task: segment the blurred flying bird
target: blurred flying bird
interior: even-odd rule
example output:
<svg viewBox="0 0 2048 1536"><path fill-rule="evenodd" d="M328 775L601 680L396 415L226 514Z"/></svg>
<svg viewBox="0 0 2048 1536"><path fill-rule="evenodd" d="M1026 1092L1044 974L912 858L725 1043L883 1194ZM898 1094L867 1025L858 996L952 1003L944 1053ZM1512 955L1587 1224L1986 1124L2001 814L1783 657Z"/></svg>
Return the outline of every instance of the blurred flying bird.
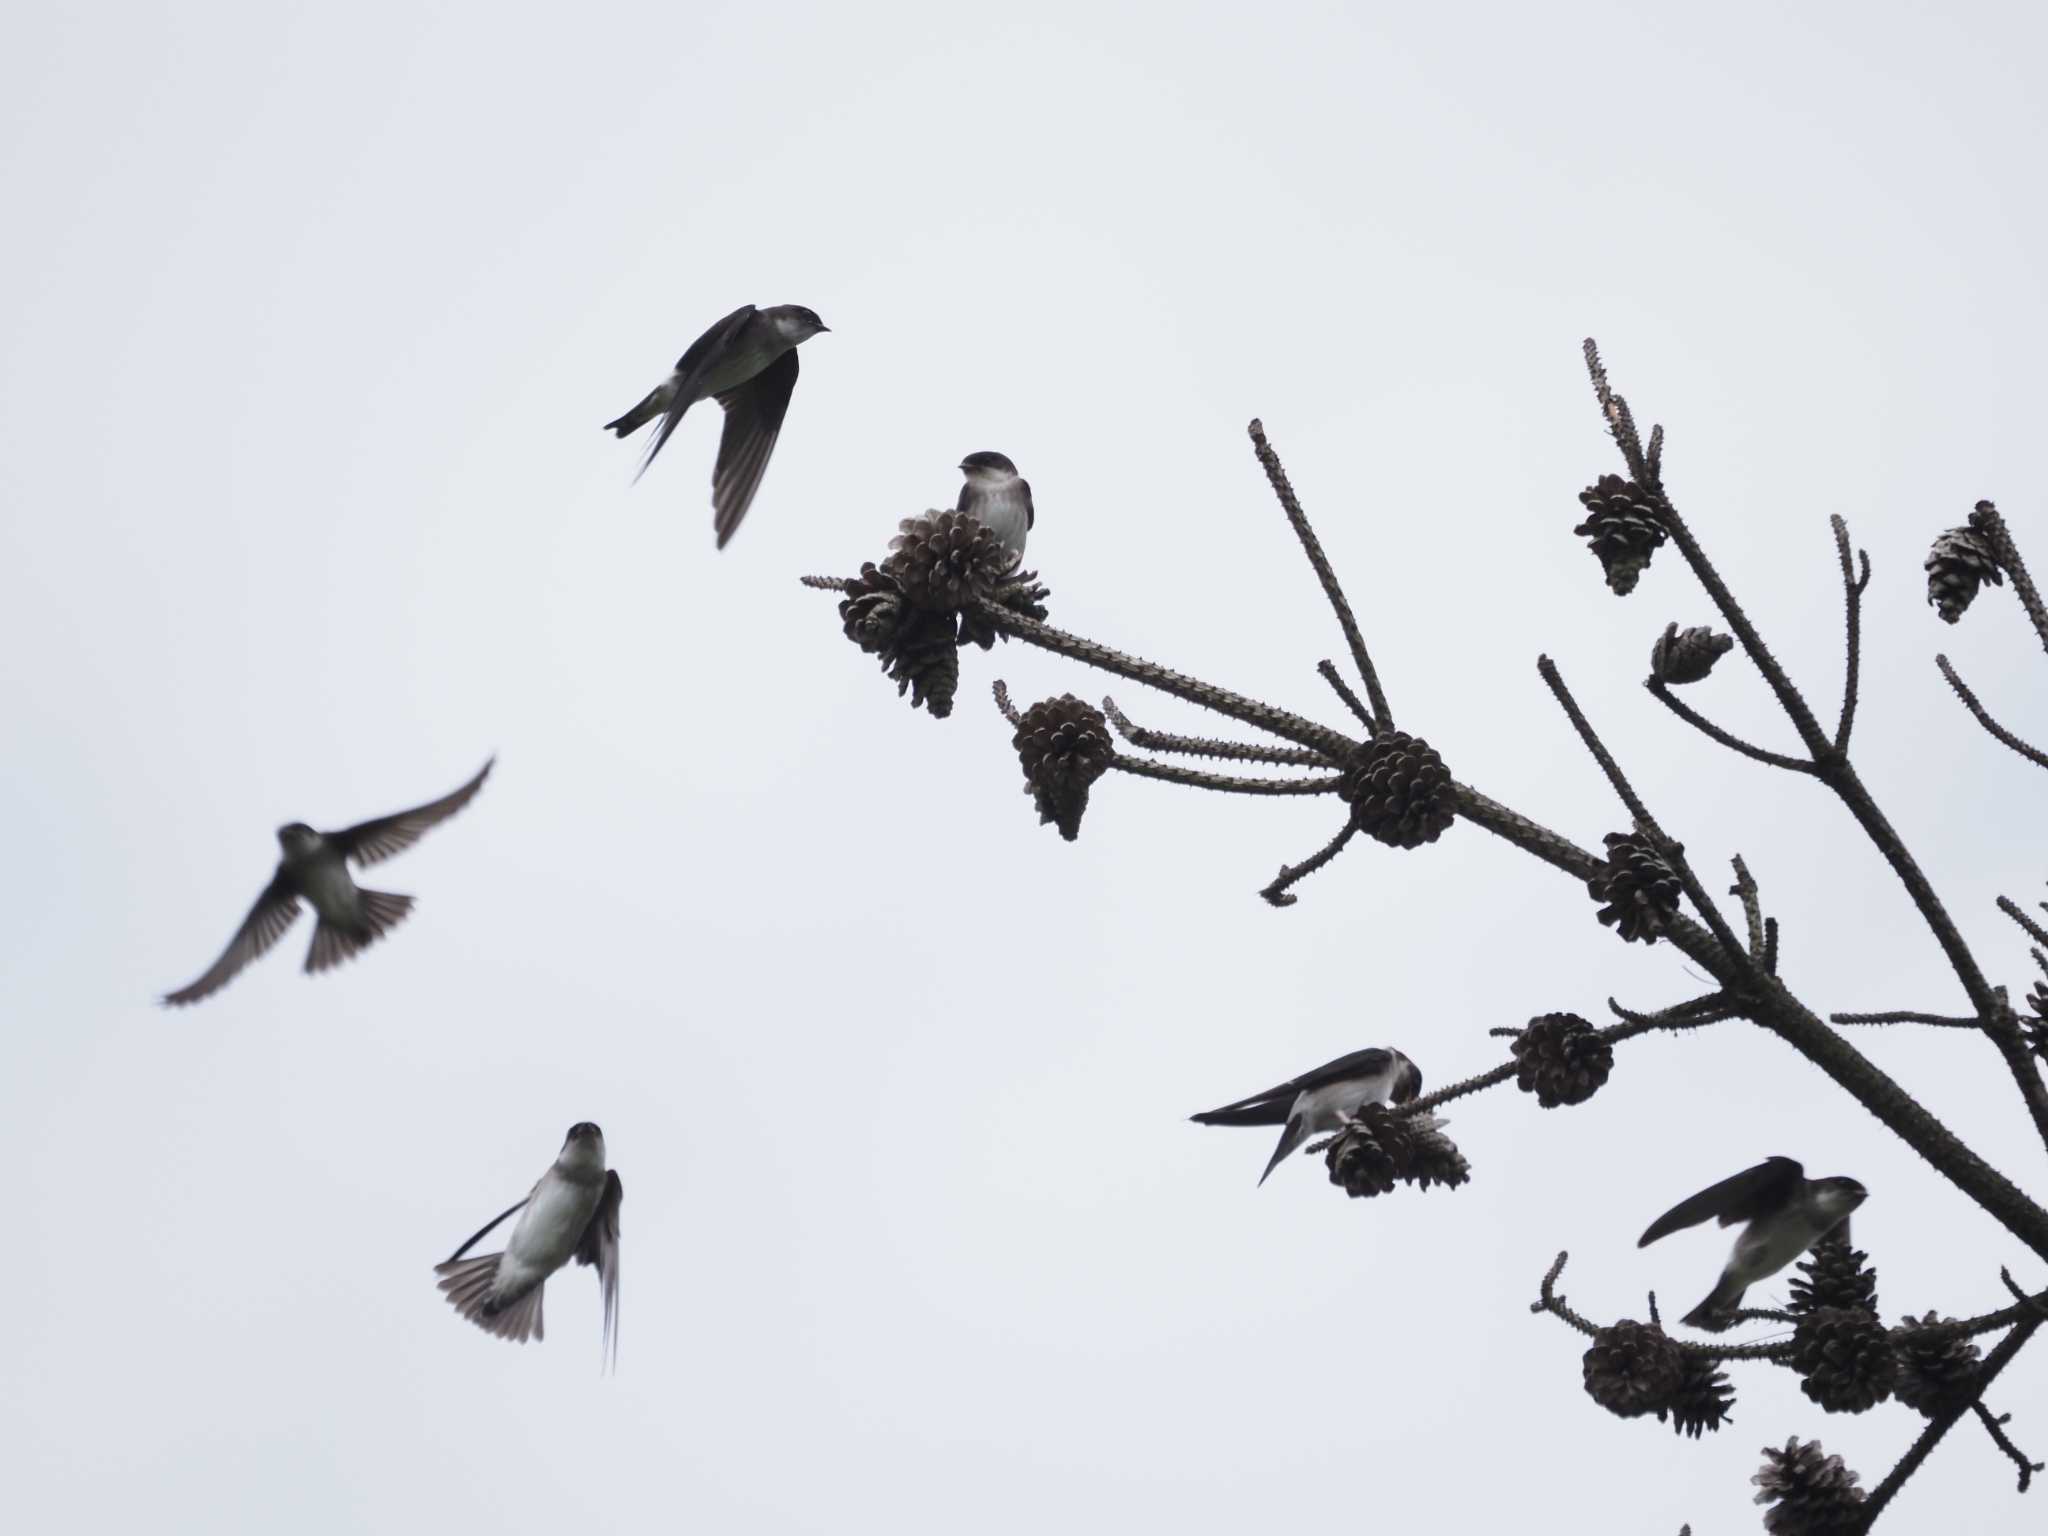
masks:
<svg viewBox="0 0 2048 1536"><path fill-rule="evenodd" d="M1868 1197L1864 1186L1847 1176L1808 1180L1799 1161L1775 1155L1756 1166L1716 1184L1683 1201L1652 1223L1639 1240L1641 1248L1671 1233L1716 1218L1723 1227L1747 1221L1712 1292L1682 1320L1689 1325L1718 1331L1727 1321L1719 1316L1738 1308L1748 1287L1785 1268L1822 1238L1834 1233L1848 1241L1850 1214Z"/></svg>
<svg viewBox="0 0 2048 1536"><path fill-rule="evenodd" d="M1367 1048L1341 1056L1308 1073L1250 1097L1189 1117L1198 1124L1231 1126L1282 1125L1285 1129L1258 1183L1262 1185L1277 1165L1309 1136L1339 1130L1365 1103L1407 1103L1421 1094L1422 1076L1413 1062L1397 1049Z"/></svg>
<svg viewBox="0 0 2048 1536"><path fill-rule="evenodd" d="M353 957L410 915L414 897L358 888L349 873L348 862L367 867L411 847L429 830L461 810L476 794L493 768L494 757L466 785L429 804L324 834L299 821L282 827L275 835L284 853L273 877L222 954L199 979L161 999L168 1006L183 1006L202 1000L228 983L249 963L269 950L296 921L301 896L311 903L318 920L304 968L307 973L321 972Z"/></svg>
<svg viewBox="0 0 2048 1536"><path fill-rule="evenodd" d="M672 373L626 413L605 426L623 440L655 417L662 418L635 478L650 466L693 403L714 397L726 413L714 474L712 499L717 547L723 549L738 527L756 493L777 440L798 374L797 346L828 328L813 310L794 304L760 309L744 304L704 332L679 359Z"/></svg>
<svg viewBox="0 0 2048 1536"><path fill-rule="evenodd" d="M571 1261L597 1268L603 1302L602 1359L615 1367L616 1359L622 1183L617 1171L607 1171L604 1137L598 1125L582 1121L570 1128L558 1157L523 1200L501 1213L435 1268L440 1288L460 1314L487 1332L518 1343L543 1338L543 1289L548 1278ZM523 1212L503 1251L465 1259L467 1251L515 1212Z"/></svg>

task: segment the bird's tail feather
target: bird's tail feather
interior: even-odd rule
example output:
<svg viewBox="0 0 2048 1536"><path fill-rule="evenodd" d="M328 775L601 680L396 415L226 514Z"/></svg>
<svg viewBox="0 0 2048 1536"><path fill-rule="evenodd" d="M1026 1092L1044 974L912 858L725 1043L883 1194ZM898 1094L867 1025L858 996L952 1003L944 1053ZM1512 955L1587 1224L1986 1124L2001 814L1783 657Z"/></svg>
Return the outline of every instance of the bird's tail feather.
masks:
<svg viewBox="0 0 2048 1536"><path fill-rule="evenodd" d="M304 969L309 974L327 970L350 959L385 935L408 916L414 904L412 896L362 889L358 923L352 927L336 924L322 917L317 925Z"/></svg>
<svg viewBox="0 0 2048 1536"><path fill-rule="evenodd" d="M1283 1102L1247 1106L1229 1106L1195 1114L1189 1117L1192 1122L1201 1124L1234 1127L1283 1124L1289 1116L1291 1105Z"/></svg>
<svg viewBox="0 0 2048 1536"><path fill-rule="evenodd" d="M440 1288L460 1314L490 1334L518 1343L544 1338L542 1305L544 1281L517 1299L494 1309L489 1302L502 1254L494 1253L466 1259L448 1261L435 1266Z"/></svg>
<svg viewBox="0 0 2048 1536"><path fill-rule="evenodd" d="M1747 1287L1724 1274L1707 1297L1682 1319L1685 1324L1709 1331L1720 1332L1732 1325L1727 1315L1739 1307L1746 1293Z"/></svg>
<svg viewBox="0 0 2048 1536"><path fill-rule="evenodd" d="M628 436L662 413L664 408L663 389L658 386L621 417L605 424L605 429L622 439Z"/></svg>
<svg viewBox="0 0 2048 1536"><path fill-rule="evenodd" d="M1289 1117L1273 1154L1259 1180L1261 1186L1281 1161L1298 1147L1305 1137L1306 1129L1303 1121L1299 1116Z"/></svg>

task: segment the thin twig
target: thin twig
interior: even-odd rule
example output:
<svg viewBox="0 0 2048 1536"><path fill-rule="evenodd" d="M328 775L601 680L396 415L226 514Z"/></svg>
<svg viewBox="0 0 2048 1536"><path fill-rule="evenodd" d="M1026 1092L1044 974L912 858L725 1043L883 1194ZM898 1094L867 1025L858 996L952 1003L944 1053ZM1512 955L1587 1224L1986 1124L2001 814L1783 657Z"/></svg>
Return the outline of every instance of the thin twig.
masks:
<svg viewBox="0 0 2048 1536"><path fill-rule="evenodd" d="M1276 451L1269 445L1261 422L1255 417L1247 428L1259 460L1335 613L1371 701L1372 715L1381 728L1392 728L1393 718L1355 617L1325 553L1287 477Z"/></svg>
<svg viewBox="0 0 2048 1536"><path fill-rule="evenodd" d="M1104 697L1103 712L1119 732L1135 746L1148 750L1177 752L1220 759L1292 766L1328 766L1331 760L1323 753L1305 748L1286 748L1169 733L1138 726L1127 718L1110 697Z"/></svg>
<svg viewBox="0 0 2048 1536"><path fill-rule="evenodd" d="M799 577L800 584L814 589L843 592L854 592L862 584L853 579L840 577L813 575L806 575Z"/></svg>
<svg viewBox="0 0 2048 1536"><path fill-rule="evenodd" d="M1566 1299L1556 1293L1556 1284L1568 1260L1568 1252L1561 1252L1540 1283L1538 1301L1529 1305L1531 1314L1549 1312L1583 1334L1593 1338L1601 1331L1600 1327L1571 1307ZM1709 1345L1681 1340L1671 1340L1683 1354L1701 1359L1718 1361L1741 1360L1761 1360L1782 1361L1789 1357L1792 1347L1790 1340L1760 1344L1734 1345Z"/></svg>
<svg viewBox="0 0 2048 1536"><path fill-rule="evenodd" d="M2017 1491L2023 1494L2029 1490L2033 1473L2048 1470L2048 1464L2028 1461L2005 1432L2003 1426L2010 1421L2011 1414L1993 1416L1984 1406L1981 1399L1970 1405L1994 1443L2018 1468Z"/></svg>
<svg viewBox="0 0 2048 1536"><path fill-rule="evenodd" d="M1647 489L1656 489L1661 467L1661 433L1653 436L1658 452L1658 460L1654 464L1643 451L1633 418L1625 399L1612 390L1595 339L1588 337L1582 345L1587 367L1603 417L1621 450L1632 475Z"/></svg>
<svg viewBox="0 0 2048 1536"><path fill-rule="evenodd" d="M2037 766L2048 768L2048 754L2031 745L1998 723L1988 712L1971 689L1961 679L1944 653L1935 657L1938 668L1958 697L1984 730L1995 739Z"/></svg>
<svg viewBox="0 0 2048 1536"><path fill-rule="evenodd" d="M2027 614L2044 648L2048 651L2048 607L2033 582L2007 525L1993 503L1985 501L1978 503L1969 522L1986 539L1999 565L2011 578L2014 592Z"/></svg>
<svg viewBox="0 0 2048 1536"><path fill-rule="evenodd" d="M1297 865L1283 866L1279 875L1259 893L1268 903L1276 907L1290 906L1299 899L1289 892L1291 887L1323 867L1336 857L1357 831L1356 822L1347 818L1344 826L1336 836L1319 851Z"/></svg>
<svg viewBox="0 0 2048 1536"><path fill-rule="evenodd" d="M1746 964L1749 959L1719 910L1692 871L1679 845L1665 834L1588 721L1550 656L1539 656L1538 669L1584 743L1639 826L1655 842L1660 853L1678 877L1686 893L1730 956Z"/></svg>
<svg viewBox="0 0 2048 1536"><path fill-rule="evenodd" d="M1858 697L1860 662L1860 620L1861 600L1871 575L1868 553L1861 550L1855 551L1860 567L1860 577L1852 565L1847 522L1837 513L1830 518L1837 548L1845 594L1846 628L1846 658L1843 702L1833 745L1838 753L1847 753Z"/></svg>
<svg viewBox="0 0 2048 1536"><path fill-rule="evenodd" d="M1662 680L1653 677L1645 681L1646 690L1675 715L1716 742L1742 755L1770 766L1811 776L1818 773L1813 764L1759 747L1727 731L1693 709L1673 694Z"/></svg>
<svg viewBox="0 0 2048 1536"><path fill-rule="evenodd" d="M1223 792L1273 796L1302 796L1336 793L1340 782L1339 775L1326 775L1304 778L1262 778L1231 776L1211 773L1161 761L1118 753L1108 758L1108 766L1117 770L1162 781Z"/></svg>
<svg viewBox="0 0 2048 1536"><path fill-rule="evenodd" d="M1999 896L1996 903L1999 909L2007 915L2026 932L2038 944L2048 947L2048 928L2044 928L2032 919L2010 898Z"/></svg>
<svg viewBox="0 0 2048 1536"><path fill-rule="evenodd" d="M1317 669L1347 707L1366 729L1368 736L1376 736L1381 727L1343 678L1331 660L1324 659L1319 661Z"/></svg>
<svg viewBox="0 0 2048 1536"><path fill-rule="evenodd" d="M1838 1025L1885 1025L1911 1023L1954 1028L1979 1029L1984 1027L1984 1021L1977 1018L1940 1015L1913 1011L1896 1010L1870 1013L1838 1012L1828 1015L1829 1022Z"/></svg>
<svg viewBox="0 0 2048 1536"><path fill-rule="evenodd" d="M1776 975L1778 967L1779 935L1779 925L1776 916L1770 916L1765 919L1764 943L1762 957L1763 968L1767 974Z"/></svg>
<svg viewBox="0 0 2048 1536"><path fill-rule="evenodd" d="M1983 1361L1966 1399L1952 1404L1933 1416L1923 1432L1862 1506L1863 1530L1873 1524L1902 1486L1914 1474L1951 1427L1979 1400L1995 1379L2041 1325L2039 1318L2030 1318L2016 1326Z"/></svg>
<svg viewBox="0 0 2048 1536"><path fill-rule="evenodd" d="M1538 1302L1530 1304L1530 1313L1550 1312L1589 1337L1598 1333L1598 1327L1571 1308L1565 1299L1556 1295L1555 1286L1568 1260L1568 1251L1561 1251L1540 1282Z"/></svg>
<svg viewBox="0 0 2048 1536"><path fill-rule="evenodd" d="M1763 917L1761 911L1759 889L1742 856L1738 853L1731 860L1736 882L1728 893L1738 898L1744 911L1749 951L1752 956L1761 959L1764 943Z"/></svg>

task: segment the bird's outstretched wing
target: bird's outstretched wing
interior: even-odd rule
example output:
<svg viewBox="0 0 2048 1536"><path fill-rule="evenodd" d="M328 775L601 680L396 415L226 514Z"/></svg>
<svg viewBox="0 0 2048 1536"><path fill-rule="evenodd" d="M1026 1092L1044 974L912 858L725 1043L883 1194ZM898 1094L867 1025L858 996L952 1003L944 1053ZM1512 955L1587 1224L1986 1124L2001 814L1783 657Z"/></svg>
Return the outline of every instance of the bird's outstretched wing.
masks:
<svg viewBox="0 0 2048 1536"><path fill-rule="evenodd" d="M635 479L644 474L673 433L688 410L703 395L705 377L715 361L722 356L736 335L758 312L756 306L746 303L706 330L685 352L677 362L675 372L675 389L664 417L643 458Z"/></svg>
<svg viewBox="0 0 2048 1536"><path fill-rule="evenodd" d="M620 1209L623 1197L622 1182L616 1170L608 1170L600 1200L578 1243L574 1257L579 1264L596 1266L603 1300L603 1352L606 1360L615 1370L616 1364L620 1263Z"/></svg>
<svg viewBox="0 0 2048 1536"><path fill-rule="evenodd" d="M416 808L365 822L338 832L326 834L327 841L360 866L372 865L412 847L431 828L462 810L477 794L494 766L493 756L471 780L446 796Z"/></svg>
<svg viewBox="0 0 2048 1536"><path fill-rule="evenodd" d="M461 1259L467 1252L504 1221L525 1207L531 1199L530 1195L499 1214L468 1238L444 1263L452 1264Z"/></svg>
<svg viewBox="0 0 2048 1536"><path fill-rule="evenodd" d="M1389 1050L1374 1047L1348 1053L1296 1078L1240 1100L1190 1117L1196 1123L1223 1125L1285 1124L1291 1115L1293 1103L1300 1093L1348 1078L1384 1072L1393 1062Z"/></svg>
<svg viewBox="0 0 2048 1536"><path fill-rule="evenodd" d="M1775 1155L1764 1162L1716 1184L1679 1203L1654 1221L1638 1241L1641 1248L1671 1233L1717 1217L1722 1227L1751 1219L1783 1201L1804 1177L1802 1164L1790 1158Z"/></svg>
<svg viewBox="0 0 2048 1536"><path fill-rule="evenodd" d="M163 997L163 1004L175 1007L193 1004L221 988L248 964L272 948L293 923L300 911L300 899L281 867L257 899L232 939L210 968L194 982Z"/></svg>
<svg viewBox="0 0 2048 1536"><path fill-rule="evenodd" d="M735 533L757 491L780 431L799 372L797 349L792 347L744 384L717 397L726 415L713 481L714 523L718 548L722 549Z"/></svg>

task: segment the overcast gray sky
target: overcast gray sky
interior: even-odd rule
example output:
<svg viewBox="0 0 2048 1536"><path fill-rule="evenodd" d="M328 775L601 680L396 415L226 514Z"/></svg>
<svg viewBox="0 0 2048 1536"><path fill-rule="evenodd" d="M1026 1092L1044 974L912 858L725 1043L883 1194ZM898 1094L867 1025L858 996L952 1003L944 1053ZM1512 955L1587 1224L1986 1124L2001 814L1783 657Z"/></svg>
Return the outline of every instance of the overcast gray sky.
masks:
<svg viewBox="0 0 2048 1536"><path fill-rule="evenodd" d="M1859 760L1999 978L2025 986L2026 952L1992 898L2042 895L2041 776L1975 732L1931 665L1943 646L2013 725L2043 735L2041 656L2002 592L1951 633L1926 608L1919 563L1932 536L1991 495L2047 561L2040 14L2016 7L1025 7L1008 23L960 6L125 6L20 9L0 63L0 470L4 856L5 1434L22 1528L341 1532L484 1519L500 1530L989 1531L1528 1521L1618 1532L1745 1530L1760 1446L1816 1435L1876 1483L1918 1427L1903 1408L1826 1419L1783 1373L1741 1375L1735 1425L1698 1445L1604 1415L1580 1391L1580 1339L1526 1306L1559 1247L1573 1301L1604 1318L1703 1295L1726 1247L1710 1230L1637 1252L1634 1235L1672 1199L1770 1152L1862 1178L1886 1313L1999 1305L1998 1266L2040 1267L1816 1072L1747 1024L1631 1045L1591 1105L1546 1113L1510 1090L1454 1107L1471 1185L1349 1203L1304 1159L1254 1189L1269 1138L1183 1119L1362 1044L1398 1044L1439 1084L1501 1059L1486 1031L1546 1011L1669 1004L1699 986L1678 954L1618 944L1576 886L1468 825L1415 854L1358 846L1275 913L1254 892L1335 830L1334 802L1233 801L1115 776L1072 847L1036 824L986 687L1101 697L1107 680L1018 646L969 653L956 717L913 715L796 575L879 557L898 517L951 500L964 451L1007 451L1037 489L1033 546L1057 623L1341 724L1312 664L1342 647L1242 436L1262 415L1352 592L1398 714L1468 781L1588 845L1623 818L1533 671L1546 649L1704 869L1744 851L1783 923L1785 973L1815 1007L1960 1009L1964 999L1886 868L1817 788L1714 753L1640 692L1650 640L1710 611L1669 551L1622 603L1572 532L1578 488L1618 465L1587 398L1577 347L1593 333L1644 418L1667 423L1670 488L1818 707L1832 710L1842 659L1831 511L1874 557ZM301 977L307 924L215 1000L169 1015L151 1002L207 965L270 872L280 822L340 825L441 794L496 750L501 767L474 806L370 883L420 896L413 920L344 972ZM597 1288L585 1270L550 1285L546 1344L514 1350L453 1317L429 1267L529 1184L576 1119L599 1120L626 1183L621 1371L600 1379ZM747 301L820 310L782 442L745 528L714 556L707 496L715 426L693 415L638 487L635 450L600 433L712 319ZM2036 1193L2043 1158L1991 1049L1966 1036L1892 1031L1858 1041ZM1902 1528L2032 1529L2005 1460L1960 1429L1897 1506ZM1731 728L1791 740L1739 657L1694 695ZM2048 1455L2048 1362L2024 1359L1991 1398L2033 1455ZM1126 685L1118 701L1147 724L1219 727Z"/></svg>

